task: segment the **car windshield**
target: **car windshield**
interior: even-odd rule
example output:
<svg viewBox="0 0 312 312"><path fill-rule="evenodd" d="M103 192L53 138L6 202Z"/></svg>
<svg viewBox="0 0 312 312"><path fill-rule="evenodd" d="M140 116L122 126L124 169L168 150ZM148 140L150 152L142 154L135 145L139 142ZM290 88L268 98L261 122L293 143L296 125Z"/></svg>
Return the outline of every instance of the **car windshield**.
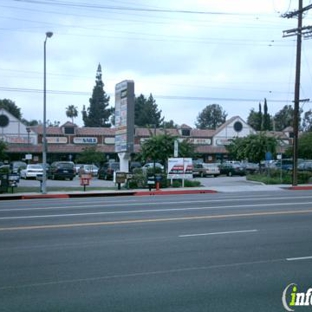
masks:
<svg viewBox="0 0 312 312"><path fill-rule="evenodd" d="M30 169L42 169L43 167L41 165L37 164L33 165L28 165L27 168Z"/></svg>
<svg viewBox="0 0 312 312"><path fill-rule="evenodd" d="M73 168L73 165L70 163L59 163L57 166L59 167L71 169Z"/></svg>
<svg viewBox="0 0 312 312"><path fill-rule="evenodd" d="M110 167L115 170L119 170L119 163L112 163Z"/></svg>

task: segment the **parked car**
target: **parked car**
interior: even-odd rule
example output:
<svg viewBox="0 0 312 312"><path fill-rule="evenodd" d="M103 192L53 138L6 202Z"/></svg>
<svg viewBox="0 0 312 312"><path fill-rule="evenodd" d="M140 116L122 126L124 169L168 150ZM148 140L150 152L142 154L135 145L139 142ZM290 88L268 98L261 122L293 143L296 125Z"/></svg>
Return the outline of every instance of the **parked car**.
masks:
<svg viewBox="0 0 312 312"><path fill-rule="evenodd" d="M26 168L27 164L26 162L20 161L14 161L10 163L11 171L13 173L20 173L21 170Z"/></svg>
<svg viewBox="0 0 312 312"><path fill-rule="evenodd" d="M152 162L150 163L146 163L146 164L142 166L142 170L145 171L147 171L149 169L153 169L154 167L154 163ZM162 171L164 170L164 166L161 164L157 162L155 162L155 167L160 169Z"/></svg>
<svg viewBox="0 0 312 312"><path fill-rule="evenodd" d="M305 161L301 162L297 167L299 172L300 171L312 171L312 161Z"/></svg>
<svg viewBox="0 0 312 312"><path fill-rule="evenodd" d="M24 170L23 168L20 172L20 178L25 179L32 178L36 178L38 174L39 175L42 175L43 173L43 166L39 164L28 164Z"/></svg>
<svg viewBox="0 0 312 312"><path fill-rule="evenodd" d="M47 177L53 180L58 179L66 179L73 180L73 179L75 176L75 170L74 163L69 161L55 161L57 162L53 162L47 172Z"/></svg>
<svg viewBox="0 0 312 312"><path fill-rule="evenodd" d="M258 172L259 170L259 164L247 162L243 162L242 164L241 162L241 166L245 169L246 173L252 174Z"/></svg>
<svg viewBox="0 0 312 312"><path fill-rule="evenodd" d="M82 164L78 170L78 174L80 178L82 174L90 174L92 176L96 176L98 175L98 171L99 169L96 165L92 164L84 164L83 166Z"/></svg>
<svg viewBox="0 0 312 312"><path fill-rule="evenodd" d="M198 177L196 176L203 177L212 176L216 177L220 175L220 170L217 163L196 163L194 164L193 165L193 177Z"/></svg>
<svg viewBox="0 0 312 312"><path fill-rule="evenodd" d="M83 164L75 164L74 166L75 168L75 172L77 176L79 174L79 170L82 165L83 167Z"/></svg>
<svg viewBox="0 0 312 312"><path fill-rule="evenodd" d="M238 175L242 176L246 175L246 173L245 168L240 164L228 163L224 163L219 165L220 173L221 175L225 175L229 176Z"/></svg>
<svg viewBox="0 0 312 312"><path fill-rule="evenodd" d="M142 164L139 162L132 161L134 162L130 162L129 165L129 172L133 172L134 169L138 169L142 168Z"/></svg>
<svg viewBox="0 0 312 312"><path fill-rule="evenodd" d="M99 168L97 176L98 176L98 179L102 179L106 180L113 179L114 173L115 171L119 171L120 169L120 163L118 162L108 162L104 164Z"/></svg>
<svg viewBox="0 0 312 312"><path fill-rule="evenodd" d="M291 159L281 159L283 160L279 160L275 162L274 167L277 169L281 169L287 171L291 171L293 168L293 160Z"/></svg>

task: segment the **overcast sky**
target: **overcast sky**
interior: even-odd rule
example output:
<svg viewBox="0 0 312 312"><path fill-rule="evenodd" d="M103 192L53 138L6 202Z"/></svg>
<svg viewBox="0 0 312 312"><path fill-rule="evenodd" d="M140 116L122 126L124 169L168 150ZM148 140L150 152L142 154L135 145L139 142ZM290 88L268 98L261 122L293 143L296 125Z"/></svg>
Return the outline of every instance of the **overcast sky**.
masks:
<svg viewBox="0 0 312 312"><path fill-rule="evenodd" d="M80 113L74 122L83 127L81 111L84 105L88 106L94 85L97 66L101 64L105 92L110 96L110 107L115 105L114 92L116 83L127 79L135 81L135 96L152 94L165 120L194 127L198 114L209 104L219 104L227 113L229 118L238 115L246 120L252 107L257 111L259 103L267 98L269 113L273 115L286 105L293 104L294 92L296 47L296 37L283 38L283 31L297 27L297 19L281 18L281 14L298 8L298 0L120 0L0 0L0 40L1 44L0 71L0 99L8 98L21 108L22 117L29 120L43 120L43 50L46 31L53 31L53 36L47 40L47 119L64 123L68 120L65 113L67 105L75 105ZM312 98L312 40L303 40L302 52L301 99ZM312 10L304 17L303 26L312 25ZM306 111L312 108L309 102L300 106ZM303 0L304 7L312 2Z"/></svg>

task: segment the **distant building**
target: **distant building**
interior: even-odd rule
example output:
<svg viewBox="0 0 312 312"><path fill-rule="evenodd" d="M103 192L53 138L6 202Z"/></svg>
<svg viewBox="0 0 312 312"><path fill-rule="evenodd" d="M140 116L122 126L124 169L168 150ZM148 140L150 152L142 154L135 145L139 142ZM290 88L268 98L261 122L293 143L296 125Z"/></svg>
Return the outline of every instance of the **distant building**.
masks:
<svg viewBox="0 0 312 312"><path fill-rule="evenodd" d="M134 140L134 155L140 151L140 144L153 135L165 132L179 138L179 140L187 139L195 145L196 151L201 159L206 162L213 162L228 159L228 154L226 147L232 138L239 137L245 137L251 134L255 134L257 132L251 127L239 116L234 116L228 120L216 130L208 130L194 129L184 124L178 128L168 129L161 129L135 127ZM115 142L115 128L107 128L79 127L75 124L71 122L67 122L59 127L46 127L47 149L47 162L51 163L56 160L70 160L74 161L78 154L82 153L85 147L96 146L97 150L104 153L108 159L118 159L114 146ZM22 160L26 158L26 155L31 155L31 162L41 162L42 157L43 125L28 127L4 109L0 109L0 139L8 144L8 154L11 160ZM292 142L292 128L290 126L282 132L268 132L268 135L278 137L284 144L284 148L288 147Z"/></svg>

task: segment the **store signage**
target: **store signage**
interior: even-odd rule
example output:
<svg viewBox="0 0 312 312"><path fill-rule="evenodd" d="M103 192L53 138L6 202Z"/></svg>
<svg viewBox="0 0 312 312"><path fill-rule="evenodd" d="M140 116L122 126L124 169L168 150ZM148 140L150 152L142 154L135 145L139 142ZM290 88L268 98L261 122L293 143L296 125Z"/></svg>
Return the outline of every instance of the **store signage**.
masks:
<svg viewBox="0 0 312 312"><path fill-rule="evenodd" d="M126 80L119 83L115 85L115 129L116 127L115 136L115 152L119 153L124 152L133 152L134 132L134 82L130 80Z"/></svg>
<svg viewBox="0 0 312 312"><path fill-rule="evenodd" d="M98 139L95 137L76 137L73 139L73 143L76 144L96 144L98 143Z"/></svg>
<svg viewBox="0 0 312 312"><path fill-rule="evenodd" d="M28 142L28 137L12 136L6 136L5 140L7 143L18 144L27 144ZM29 143L31 143L30 140Z"/></svg>
<svg viewBox="0 0 312 312"><path fill-rule="evenodd" d="M67 141L67 137L46 137L47 143L50 144L66 144L68 140Z"/></svg>
<svg viewBox="0 0 312 312"><path fill-rule="evenodd" d="M228 145L232 142L228 139L217 139L216 141L216 145L223 146L221 145L225 146L223 145Z"/></svg>
<svg viewBox="0 0 312 312"><path fill-rule="evenodd" d="M190 141L189 142L195 145L211 145L211 139L196 138L192 138L188 140Z"/></svg>
<svg viewBox="0 0 312 312"><path fill-rule="evenodd" d="M107 137L104 139L104 143L107 144L115 144L115 137Z"/></svg>

